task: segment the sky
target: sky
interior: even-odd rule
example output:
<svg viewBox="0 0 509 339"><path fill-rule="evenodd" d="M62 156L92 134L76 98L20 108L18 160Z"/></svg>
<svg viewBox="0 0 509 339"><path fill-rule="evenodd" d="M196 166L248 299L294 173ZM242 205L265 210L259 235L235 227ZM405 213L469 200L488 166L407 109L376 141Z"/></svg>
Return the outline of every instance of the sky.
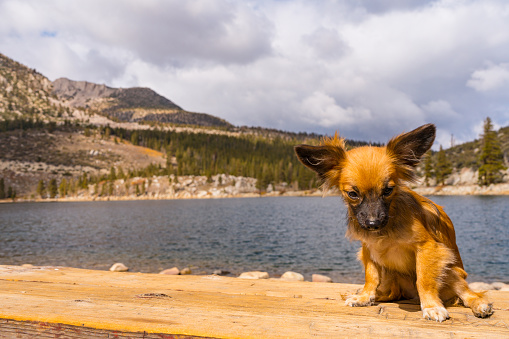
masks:
<svg viewBox="0 0 509 339"><path fill-rule="evenodd" d="M489 115L496 128L509 125L509 2L505 0L464 1L356 0L319 1L291 0L72 0L0 0L0 52L38 71L52 80L63 77L103 84L113 87L149 87L189 111L212 114L238 126L260 126L288 131L332 134L336 132L349 139L386 143L390 137L427 123L435 123L438 129L435 146L450 147L452 139L456 144L479 138L484 120Z"/></svg>

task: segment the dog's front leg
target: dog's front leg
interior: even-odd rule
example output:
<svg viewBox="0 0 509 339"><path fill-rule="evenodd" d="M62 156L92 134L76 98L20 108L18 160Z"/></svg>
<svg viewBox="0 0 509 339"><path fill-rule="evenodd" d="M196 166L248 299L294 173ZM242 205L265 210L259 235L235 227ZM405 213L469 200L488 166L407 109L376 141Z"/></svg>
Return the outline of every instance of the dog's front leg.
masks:
<svg viewBox="0 0 509 339"><path fill-rule="evenodd" d="M354 307L359 306L368 306L372 305L375 300L377 288L380 282L380 276L381 274L380 269L372 260L368 249L363 245L363 246L359 253L359 258L363 263L365 270L365 284L360 294L351 296L346 300L345 305Z"/></svg>
<svg viewBox="0 0 509 339"><path fill-rule="evenodd" d="M446 272L447 266L450 264L452 255L449 249L444 246L433 241L427 241L418 248L416 256L416 265L417 283L416 283L424 318L441 322L449 318L448 312L445 308L439 296L441 282Z"/></svg>

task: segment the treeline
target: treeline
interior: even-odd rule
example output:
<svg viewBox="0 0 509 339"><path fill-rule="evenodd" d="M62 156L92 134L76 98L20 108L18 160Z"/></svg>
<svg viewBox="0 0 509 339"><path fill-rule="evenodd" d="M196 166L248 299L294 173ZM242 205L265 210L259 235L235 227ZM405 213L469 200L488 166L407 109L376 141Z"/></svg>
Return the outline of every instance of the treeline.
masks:
<svg viewBox="0 0 509 339"><path fill-rule="evenodd" d="M293 150L295 145L304 142L317 143L319 139L308 139L277 136L273 138L267 138L249 134L238 136L232 136L220 134L214 134L166 131L157 129L147 130L129 130L118 128L113 129L107 126L99 128L102 135L113 136L130 141L133 145L138 145L164 152L167 157L166 174L185 175L200 175L209 177L213 175L222 173L231 175L256 178L258 188L263 190L270 184L276 184L285 182L295 189L309 189L316 188L320 183L315 174L300 164ZM367 144L359 141L348 141L349 146L354 147Z"/></svg>
<svg viewBox="0 0 509 339"><path fill-rule="evenodd" d="M69 120L64 120L61 125L58 125L56 121L51 121L47 122L42 120L38 118L24 118L16 117L18 118L10 119L0 120L0 132L4 132L16 130L44 129L49 132L53 132L55 130L64 128L65 129L72 127L79 129L81 129L80 124L77 122L74 123Z"/></svg>
<svg viewBox="0 0 509 339"><path fill-rule="evenodd" d="M219 134L213 134L165 131L156 129L150 130L129 130L118 128L100 127L100 134L116 137L130 141L132 144L147 147L165 153L167 158L166 174L185 175L200 175L209 177L213 175L222 173L237 176L252 177L258 179L258 187L263 190L270 184L285 182L299 189L309 189L317 186L317 179L315 175L299 163L292 148L299 142L294 139L285 139L278 137L271 139L248 135L238 137Z"/></svg>
<svg viewBox="0 0 509 339"><path fill-rule="evenodd" d="M90 175L79 178L70 178L62 185L68 189L57 193L74 192L83 187L83 183L102 184L96 186L110 191L109 186L102 188L104 182L111 182L116 179L127 179L137 177L149 178L153 176L165 176L173 174L177 176L190 175L198 175L210 177L216 174L225 174L256 178L258 187L262 192L270 184L277 184L285 182L293 189L312 189L318 186L319 182L315 174L299 163L292 148L297 144L303 143L318 144L318 137L301 134L289 134L279 135L271 130L272 137L246 133L239 136L232 136L224 134L216 134L168 131L157 128L146 130L131 130L106 126L82 125L68 121L58 124L39 120L17 119L0 121L0 131L8 131L18 129L46 129L50 132L56 129L82 131L87 136L94 134L106 139L112 138L116 142L123 140L162 152L166 155L166 166L152 165L145 168L112 168L109 175ZM421 170L427 181L434 179L437 184L443 184L454 168L459 169L465 164L480 170L479 183L485 185L502 180L500 170L505 168L503 164L503 150L489 117L485 123L485 131L481 140L456 146L464 148L452 156L451 149L432 153L425 162ZM348 141L347 146L354 147L365 145L365 142ZM472 150L473 146L477 149L477 153ZM62 184L58 183L57 192Z"/></svg>
<svg viewBox="0 0 509 339"><path fill-rule="evenodd" d="M504 154L509 146L509 128L501 129L498 134L494 129L491 119L487 117L484 122L483 132L481 139L466 143L453 147L448 150L444 150L441 145L438 152L429 152L424 162L423 171L426 185L430 185L430 180L434 179L437 185L444 185L446 180L454 169L459 170L464 167L468 167L478 171L478 185L488 185L502 182L504 178L501 171L506 169L504 162Z"/></svg>
<svg viewBox="0 0 509 339"><path fill-rule="evenodd" d="M13 199L13 201L16 197L16 191L10 185L6 190L5 185L4 178L0 178L0 199Z"/></svg>
<svg viewBox="0 0 509 339"><path fill-rule="evenodd" d="M151 183L150 177L154 175L160 175L165 170L155 165L151 165L145 169L124 171L121 167L111 167L109 174L95 175L84 173L79 178L63 178L59 181L55 178L47 180L40 179L37 186L36 191L37 196L43 199L50 198L56 198L75 197L81 194L88 194L87 192L96 197L105 197L117 195L119 194L123 196L128 195L132 193L138 196L145 194L146 187L150 187ZM122 180L124 186L118 187L116 180ZM144 177L150 179L139 179L139 177ZM92 192L88 191L92 186ZM138 180L131 179L138 177Z"/></svg>

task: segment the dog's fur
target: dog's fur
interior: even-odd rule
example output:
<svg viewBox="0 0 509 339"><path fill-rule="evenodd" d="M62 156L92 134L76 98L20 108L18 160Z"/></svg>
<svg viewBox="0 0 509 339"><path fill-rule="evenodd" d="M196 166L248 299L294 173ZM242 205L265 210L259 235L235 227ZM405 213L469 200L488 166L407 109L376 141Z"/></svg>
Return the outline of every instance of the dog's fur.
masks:
<svg viewBox="0 0 509 339"><path fill-rule="evenodd" d="M462 262L456 242L453 224L442 208L426 198L417 194L406 186L404 182L413 182L416 178L414 170L421 158L430 148L434 142L436 130L435 125L429 124L392 138L385 147L368 146L347 150L344 140L339 138L336 133L335 138L325 138L320 146L299 145L295 147L296 154L302 163L319 174L326 188L337 187L342 194L348 209L348 225L347 236L354 240L361 240L362 246L358 256L365 268L365 285L358 295L351 296L345 301L348 306L370 306L376 301L383 301L419 298L424 318L441 322L450 317L442 302L449 301L460 301L466 306L471 308L475 316L483 318L493 314L492 305L482 293L473 292L468 286Z"/></svg>

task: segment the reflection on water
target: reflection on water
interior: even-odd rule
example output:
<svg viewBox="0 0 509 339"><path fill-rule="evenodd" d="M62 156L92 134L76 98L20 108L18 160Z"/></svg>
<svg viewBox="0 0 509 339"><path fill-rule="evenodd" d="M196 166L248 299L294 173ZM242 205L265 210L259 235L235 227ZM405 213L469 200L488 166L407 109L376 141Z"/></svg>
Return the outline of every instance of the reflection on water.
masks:
<svg viewBox="0 0 509 339"><path fill-rule="evenodd" d="M344 239L346 209L338 197L319 198L313 197L243 198L242 199L51 203L0 204L0 264L13 264L56 265L107 270L113 262L124 262L132 271L156 272L169 267L191 267L194 273L207 274L216 269L228 270L235 276L245 270L265 270L273 277L290 270L303 273L308 280L313 272L331 276L336 281L361 283L363 279L362 267L355 257L360 244ZM459 248L470 280L509 281L509 266L506 261L509 254L509 197L432 197L436 202L443 206L455 224Z"/></svg>

